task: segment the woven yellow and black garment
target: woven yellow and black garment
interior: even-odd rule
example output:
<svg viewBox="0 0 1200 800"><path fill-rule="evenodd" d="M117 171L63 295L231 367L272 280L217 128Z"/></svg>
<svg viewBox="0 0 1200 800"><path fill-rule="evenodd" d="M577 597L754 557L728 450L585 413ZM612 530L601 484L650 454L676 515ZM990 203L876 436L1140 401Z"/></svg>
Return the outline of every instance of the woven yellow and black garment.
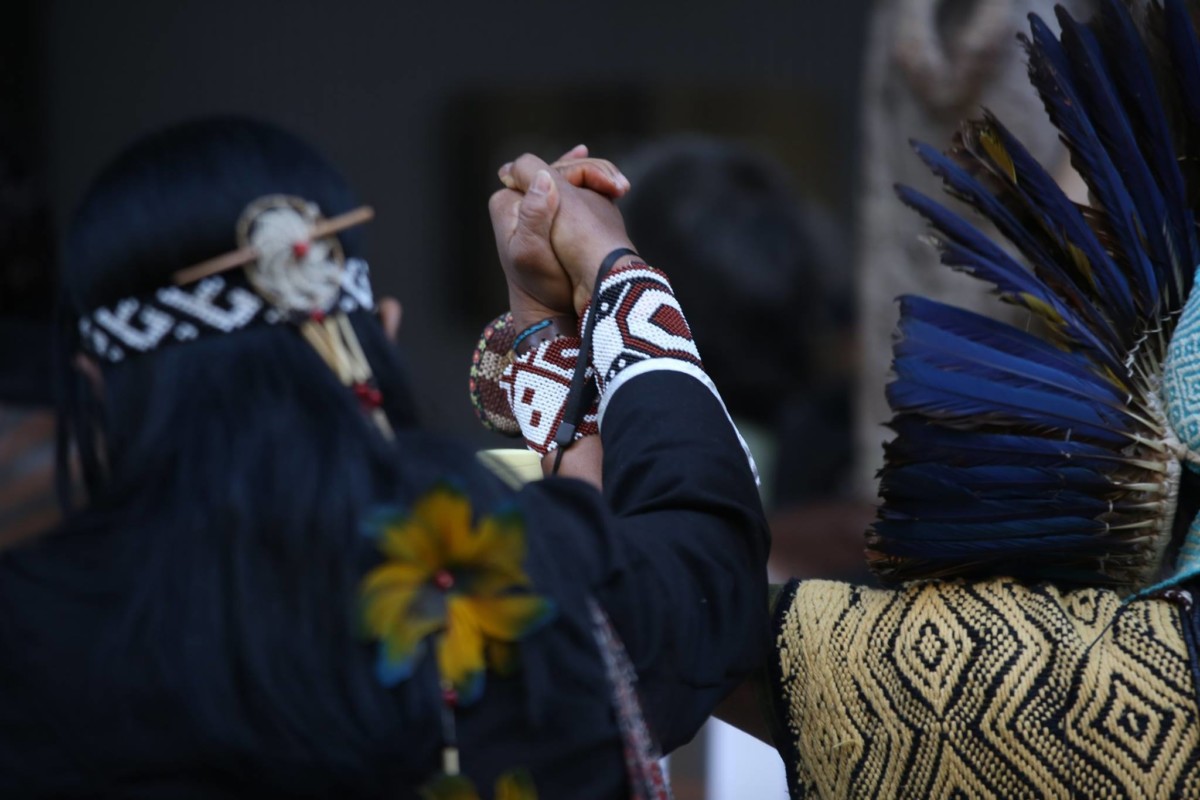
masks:
<svg viewBox="0 0 1200 800"><path fill-rule="evenodd" d="M794 582L780 595L775 614L776 655L771 668L778 740L794 798L1200 798L1200 715L1179 606L1158 599L1121 604L1117 594L1095 588L1068 592L1001 579L977 583L923 583L889 591L821 581Z"/></svg>

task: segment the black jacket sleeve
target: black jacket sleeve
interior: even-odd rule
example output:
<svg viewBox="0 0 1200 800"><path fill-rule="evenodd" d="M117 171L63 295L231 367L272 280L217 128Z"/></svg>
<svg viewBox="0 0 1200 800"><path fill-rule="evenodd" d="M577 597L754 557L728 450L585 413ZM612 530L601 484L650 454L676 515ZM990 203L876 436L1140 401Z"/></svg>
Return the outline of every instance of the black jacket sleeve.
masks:
<svg viewBox="0 0 1200 800"><path fill-rule="evenodd" d="M690 740L718 702L763 660L768 646L766 563L770 538L749 459L719 399L701 382L692 376L665 370L640 375L614 391L601 424L604 449L604 503L578 481L551 479L526 488L529 503L556 506L559 529L544 534L555 542L560 567L578 573L609 614L638 671L640 692L651 729L667 752Z"/></svg>

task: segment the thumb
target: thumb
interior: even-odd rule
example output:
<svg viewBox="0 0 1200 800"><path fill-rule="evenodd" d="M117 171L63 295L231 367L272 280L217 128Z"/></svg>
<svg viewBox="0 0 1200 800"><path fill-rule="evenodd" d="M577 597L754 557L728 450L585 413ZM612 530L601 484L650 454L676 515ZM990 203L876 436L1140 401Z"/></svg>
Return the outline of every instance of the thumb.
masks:
<svg viewBox="0 0 1200 800"><path fill-rule="evenodd" d="M516 230L513 237L529 240L539 240L549 244L551 228L558 208L559 198L557 187L549 171L544 169L538 171L528 191L522 199L518 209Z"/></svg>

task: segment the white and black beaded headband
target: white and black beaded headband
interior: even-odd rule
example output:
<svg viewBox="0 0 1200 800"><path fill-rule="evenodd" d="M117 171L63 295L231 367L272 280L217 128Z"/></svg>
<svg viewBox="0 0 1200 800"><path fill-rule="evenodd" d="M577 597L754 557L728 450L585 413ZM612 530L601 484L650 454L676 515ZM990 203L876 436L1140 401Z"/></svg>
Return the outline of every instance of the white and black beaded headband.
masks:
<svg viewBox="0 0 1200 800"><path fill-rule="evenodd" d="M173 284L142 296L125 298L87 313L78 321L84 350L100 360L113 363L172 344L223 334L262 324L301 323L335 313L374 309L367 264L359 258L346 259L335 233L373 219L373 209L364 206L330 219L323 219L316 204L293 196L273 195L254 200L243 212L236 227L238 249L175 273Z"/></svg>
<svg viewBox="0 0 1200 800"><path fill-rule="evenodd" d="M173 284L141 297L131 297L89 312L79 321L83 350L112 364L168 345L241 330L255 324L291 324L315 350L342 383L353 392L381 432L390 437L392 432L371 367L346 314L358 310L373 310L374 304L366 263L360 259L346 259L335 233L370 220L374 212L366 206L326 220L315 204L294 196L272 195L251 202L239 219L236 232L239 249L173 274Z"/></svg>

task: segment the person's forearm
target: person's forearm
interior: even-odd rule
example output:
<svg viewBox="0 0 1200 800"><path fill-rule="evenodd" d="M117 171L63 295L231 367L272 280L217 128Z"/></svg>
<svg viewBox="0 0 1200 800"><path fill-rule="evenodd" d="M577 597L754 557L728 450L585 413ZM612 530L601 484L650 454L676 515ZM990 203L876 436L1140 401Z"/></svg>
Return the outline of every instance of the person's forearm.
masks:
<svg viewBox="0 0 1200 800"><path fill-rule="evenodd" d="M600 588L598 595L628 646L646 693L650 723L668 749L688 740L720 701L764 661L768 644L768 622L764 607L769 536L750 465L718 399L695 377L666 370L635 376L616 391L601 422L604 448L604 495L622 541L624 567L619 579Z"/></svg>
<svg viewBox="0 0 1200 800"><path fill-rule="evenodd" d="M771 676L774 668L773 659L778 659L778 650L768 642L766 663L751 673L714 711L714 716L769 745L777 747L780 740L780 723L772 699ZM769 589L767 608L767 614L772 623L772 635L777 612L777 603L783 594L784 585L772 584Z"/></svg>
<svg viewBox="0 0 1200 800"><path fill-rule="evenodd" d="M602 488L603 447L599 436L586 436L565 449L558 467L557 476L582 479L598 488ZM542 458L543 473L548 476L553 473L557 453L553 451Z"/></svg>
<svg viewBox="0 0 1200 800"><path fill-rule="evenodd" d="M773 733L764 709L764 697L769 690L766 667L756 670L718 705L713 714L718 719L771 746L776 746Z"/></svg>

